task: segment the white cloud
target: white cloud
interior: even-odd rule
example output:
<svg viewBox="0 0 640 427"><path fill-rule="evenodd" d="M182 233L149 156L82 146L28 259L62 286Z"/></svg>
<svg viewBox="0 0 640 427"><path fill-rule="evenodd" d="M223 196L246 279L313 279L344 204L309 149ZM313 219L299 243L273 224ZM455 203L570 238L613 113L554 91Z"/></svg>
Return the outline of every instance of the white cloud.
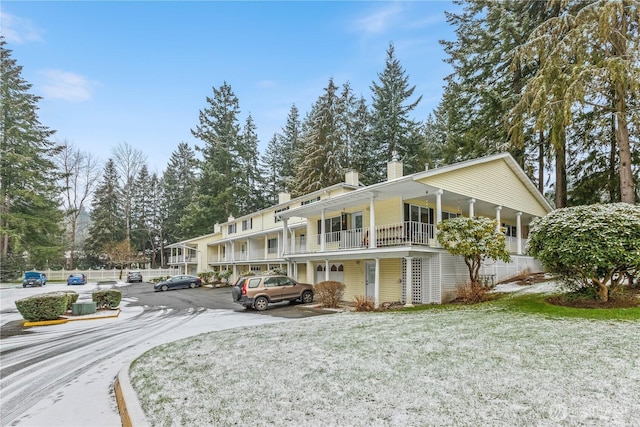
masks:
<svg viewBox="0 0 640 427"><path fill-rule="evenodd" d="M29 19L24 19L4 12L0 14L0 18L2 25L2 33L6 41L11 43L22 44L32 41L43 41L42 35L43 31L35 26Z"/></svg>
<svg viewBox="0 0 640 427"><path fill-rule="evenodd" d="M41 73L45 76L45 81L42 86L42 91L45 98L61 99L72 102L81 102L91 99L93 92L93 88L96 84L85 77L75 73L58 70L46 70Z"/></svg>
<svg viewBox="0 0 640 427"><path fill-rule="evenodd" d="M355 20L353 24L354 29L366 33L382 33L386 31L390 28L400 15L402 11L402 9L399 4L396 3L388 5L369 14Z"/></svg>

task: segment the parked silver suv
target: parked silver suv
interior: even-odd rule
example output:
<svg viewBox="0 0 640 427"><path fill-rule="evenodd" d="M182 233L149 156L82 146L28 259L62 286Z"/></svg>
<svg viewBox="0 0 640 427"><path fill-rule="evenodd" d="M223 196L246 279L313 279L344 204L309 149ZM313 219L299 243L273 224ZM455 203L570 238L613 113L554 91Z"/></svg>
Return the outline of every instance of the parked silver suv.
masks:
<svg viewBox="0 0 640 427"><path fill-rule="evenodd" d="M259 275L255 276L248 276L239 278L232 289L233 301L247 308L252 307L259 311L265 310L269 303L278 302L288 300L293 302L298 300L304 303L312 303L314 296L314 290L313 285L301 283L289 277L282 275Z"/></svg>

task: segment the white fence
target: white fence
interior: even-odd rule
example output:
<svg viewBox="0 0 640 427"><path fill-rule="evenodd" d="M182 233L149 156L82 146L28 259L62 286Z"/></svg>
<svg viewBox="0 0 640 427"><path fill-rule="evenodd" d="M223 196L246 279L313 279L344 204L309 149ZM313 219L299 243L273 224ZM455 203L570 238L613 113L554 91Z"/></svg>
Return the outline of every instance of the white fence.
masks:
<svg viewBox="0 0 640 427"><path fill-rule="evenodd" d="M88 281L121 280L126 281L127 271L140 271L143 277L143 280L148 281L154 278L160 277L171 276L179 274L177 268L171 268L167 269L128 269L122 270L122 277L120 269L101 269L93 270L94 269L83 270L78 269L68 270L64 269L60 270L45 269L47 270L38 270L42 273L46 274L47 280L52 281L60 280L61 281L65 281L70 274L85 274Z"/></svg>

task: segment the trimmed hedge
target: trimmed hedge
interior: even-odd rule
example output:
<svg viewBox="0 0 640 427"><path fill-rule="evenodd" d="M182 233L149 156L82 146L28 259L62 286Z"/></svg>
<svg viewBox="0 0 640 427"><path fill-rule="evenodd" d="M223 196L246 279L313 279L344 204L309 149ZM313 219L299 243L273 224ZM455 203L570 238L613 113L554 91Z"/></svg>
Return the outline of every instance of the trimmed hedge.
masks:
<svg viewBox="0 0 640 427"><path fill-rule="evenodd" d="M114 289L110 289L106 290L97 290L92 293L92 301L96 302L97 309L103 308L110 309L117 308L121 301L122 297L121 291Z"/></svg>
<svg viewBox="0 0 640 427"><path fill-rule="evenodd" d="M56 320L70 308L72 303L78 299L78 294L72 291L61 291L35 295L19 300L15 301L16 307L25 320L33 322L38 321Z"/></svg>

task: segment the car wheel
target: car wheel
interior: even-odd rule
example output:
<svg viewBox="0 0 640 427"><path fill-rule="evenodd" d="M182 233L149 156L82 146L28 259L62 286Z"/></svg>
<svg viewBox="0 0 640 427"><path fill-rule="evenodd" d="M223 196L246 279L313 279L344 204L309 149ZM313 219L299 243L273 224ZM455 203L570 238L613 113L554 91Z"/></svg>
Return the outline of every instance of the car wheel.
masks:
<svg viewBox="0 0 640 427"><path fill-rule="evenodd" d="M268 305L268 301L266 297L257 297L254 302L254 306L257 311L265 311Z"/></svg>
<svg viewBox="0 0 640 427"><path fill-rule="evenodd" d="M26 288L28 286L25 284L23 284L23 288Z"/></svg>
<svg viewBox="0 0 640 427"><path fill-rule="evenodd" d="M189 284L189 287L192 289L196 287L196 283L193 282Z"/></svg>
<svg viewBox="0 0 640 427"><path fill-rule="evenodd" d="M162 291L166 291L168 290L168 286L166 285L162 285L161 288Z"/></svg>
<svg viewBox="0 0 640 427"><path fill-rule="evenodd" d="M307 304L312 302L313 300L313 293L310 291L304 291L301 298L302 303L303 303Z"/></svg>

